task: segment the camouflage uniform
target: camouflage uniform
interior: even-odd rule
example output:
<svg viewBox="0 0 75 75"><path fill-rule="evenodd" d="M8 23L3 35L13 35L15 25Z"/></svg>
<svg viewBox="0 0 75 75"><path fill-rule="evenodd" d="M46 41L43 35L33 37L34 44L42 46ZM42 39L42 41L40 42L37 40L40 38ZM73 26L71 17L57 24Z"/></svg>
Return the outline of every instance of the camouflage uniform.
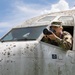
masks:
<svg viewBox="0 0 75 75"><path fill-rule="evenodd" d="M59 46L64 49L66 50L70 50L72 47L72 37L70 33L66 31L62 31L64 32L59 36L61 37L56 37L56 40L51 40L51 39L46 37L45 35L42 40L43 41L47 43L49 43L53 45Z"/></svg>
<svg viewBox="0 0 75 75"><path fill-rule="evenodd" d="M55 43L56 41L58 45L66 50L70 50L72 46L72 37L70 33L65 31L64 30L62 35L61 33L61 36L56 38Z"/></svg>

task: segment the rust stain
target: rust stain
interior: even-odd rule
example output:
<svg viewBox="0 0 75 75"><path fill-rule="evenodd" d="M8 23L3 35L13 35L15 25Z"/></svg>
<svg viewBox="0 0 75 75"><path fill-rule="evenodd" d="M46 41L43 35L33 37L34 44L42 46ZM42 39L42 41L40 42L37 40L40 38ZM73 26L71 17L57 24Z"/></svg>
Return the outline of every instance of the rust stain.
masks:
<svg viewBox="0 0 75 75"><path fill-rule="evenodd" d="M12 48L9 47L8 49L10 50Z"/></svg>
<svg viewBox="0 0 75 75"><path fill-rule="evenodd" d="M1 63L3 59L1 59L0 61Z"/></svg>
<svg viewBox="0 0 75 75"><path fill-rule="evenodd" d="M31 52L34 50L30 49Z"/></svg>
<svg viewBox="0 0 75 75"><path fill-rule="evenodd" d="M11 63L13 62L12 60Z"/></svg>
<svg viewBox="0 0 75 75"><path fill-rule="evenodd" d="M7 44L6 46L8 46Z"/></svg>
<svg viewBox="0 0 75 75"><path fill-rule="evenodd" d="M62 74L62 70L61 72L60 67L58 67L58 75L61 75Z"/></svg>
<svg viewBox="0 0 75 75"><path fill-rule="evenodd" d="M13 54L14 57L16 54Z"/></svg>
<svg viewBox="0 0 75 75"><path fill-rule="evenodd" d="M10 60L7 60L7 64L9 61Z"/></svg>
<svg viewBox="0 0 75 75"><path fill-rule="evenodd" d="M28 49L30 47L27 46L26 48Z"/></svg>
<svg viewBox="0 0 75 75"><path fill-rule="evenodd" d="M10 53L10 52L8 52L7 54L9 57Z"/></svg>
<svg viewBox="0 0 75 75"><path fill-rule="evenodd" d="M6 55L6 53L3 54Z"/></svg>
<svg viewBox="0 0 75 75"><path fill-rule="evenodd" d="M12 44L9 45L12 46Z"/></svg>
<svg viewBox="0 0 75 75"><path fill-rule="evenodd" d="M25 52L26 54L26 51Z"/></svg>
<svg viewBox="0 0 75 75"><path fill-rule="evenodd" d="M23 54L23 53L22 52L22 54Z"/></svg>
<svg viewBox="0 0 75 75"><path fill-rule="evenodd" d="M13 47L16 47L16 45L13 45Z"/></svg>
<svg viewBox="0 0 75 75"><path fill-rule="evenodd" d="M8 70L8 69L7 68L7 70Z"/></svg>

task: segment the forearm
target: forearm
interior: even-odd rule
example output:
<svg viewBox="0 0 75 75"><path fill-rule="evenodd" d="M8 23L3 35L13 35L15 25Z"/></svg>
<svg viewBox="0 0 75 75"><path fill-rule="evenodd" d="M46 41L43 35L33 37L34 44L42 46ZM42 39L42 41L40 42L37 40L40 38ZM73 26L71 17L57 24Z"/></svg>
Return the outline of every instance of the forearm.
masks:
<svg viewBox="0 0 75 75"><path fill-rule="evenodd" d="M66 41L66 40L61 39L58 37L57 36L55 41L58 43L59 47L60 46L64 49L68 50L71 49L72 44L71 43Z"/></svg>

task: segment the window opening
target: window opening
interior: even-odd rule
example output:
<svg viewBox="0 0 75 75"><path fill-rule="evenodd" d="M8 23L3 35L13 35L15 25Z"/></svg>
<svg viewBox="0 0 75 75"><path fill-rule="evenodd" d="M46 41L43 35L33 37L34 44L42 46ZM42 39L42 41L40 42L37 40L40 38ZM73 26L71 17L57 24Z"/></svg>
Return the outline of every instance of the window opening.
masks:
<svg viewBox="0 0 75 75"><path fill-rule="evenodd" d="M44 17L37 21L39 22L50 21L51 21L57 16L48 16Z"/></svg>
<svg viewBox="0 0 75 75"><path fill-rule="evenodd" d="M69 32L72 36L73 38L74 26L63 26L63 31L65 31ZM55 44L50 43L52 42L48 39L46 39L43 37L41 41L46 42L44 43L52 44L53 45L58 46L55 42ZM73 47L73 43L72 46L71 51Z"/></svg>

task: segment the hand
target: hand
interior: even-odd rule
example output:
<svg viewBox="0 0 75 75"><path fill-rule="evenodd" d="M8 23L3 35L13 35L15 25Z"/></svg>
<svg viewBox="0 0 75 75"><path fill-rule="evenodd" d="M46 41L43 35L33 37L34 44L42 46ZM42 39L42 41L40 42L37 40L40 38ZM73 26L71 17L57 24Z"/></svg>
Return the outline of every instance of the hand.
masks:
<svg viewBox="0 0 75 75"><path fill-rule="evenodd" d="M52 40L56 40L56 36L57 37L53 32L51 35L48 35L46 36Z"/></svg>
<svg viewBox="0 0 75 75"><path fill-rule="evenodd" d="M44 35L44 39L48 40L46 39L48 39L47 35Z"/></svg>

